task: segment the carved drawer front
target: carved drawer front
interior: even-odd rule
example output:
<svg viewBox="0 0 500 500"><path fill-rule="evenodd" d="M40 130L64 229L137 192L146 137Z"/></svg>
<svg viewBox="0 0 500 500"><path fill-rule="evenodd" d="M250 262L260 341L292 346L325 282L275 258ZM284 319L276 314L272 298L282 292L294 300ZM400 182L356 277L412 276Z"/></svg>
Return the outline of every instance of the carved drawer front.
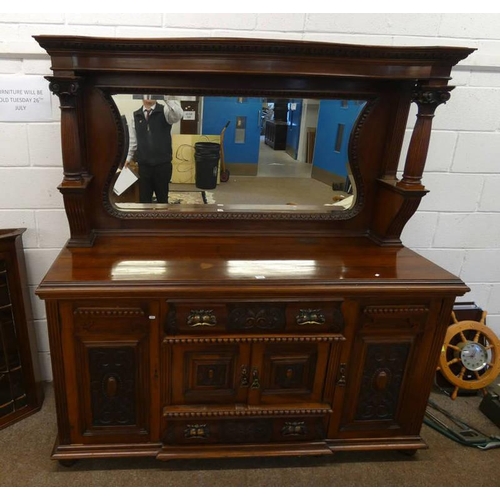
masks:
<svg viewBox="0 0 500 500"><path fill-rule="evenodd" d="M179 444L190 444L194 445L207 444L250 444L280 442L307 441L324 439L326 434L326 417L292 416L285 418L274 418L270 417L256 418L241 418L215 419L205 418L185 420L171 420L166 422L166 429L163 436L163 442L168 445Z"/></svg>
<svg viewBox="0 0 500 500"><path fill-rule="evenodd" d="M245 400L245 392L250 382L249 363L249 346L245 344L218 345L190 344L173 345L172 354L171 376L173 385L172 394L172 404L193 404L236 403Z"/></svg>
<svg viewBox="0 0 500 500"><path fill-rule="evenodd" d="M418 332L423 330L430 310L426 304L411 304L409 305L365 305L362 311L360 331L369 333L370 332L396 331L407 332Z"/></svg>
<svg viewBox="0 0 500 500"><path fill-rule="evenodd" d="M210 303L169 303L164 328L166 335L186 334L247 333L276 333L317 332L342 333L344 326L344 322L341 307L341 301L336 302L292 303L271 302L263 303L250 302L218 304Z"/></svg>
<svg viewBox="0 0 500 500"><path fill-rule="evenodd" d="M123 301L111 302L105 301L97 302L94 301L90 302L76 302L73 306L73 312L74 330L77 335L96 334L101 333L123 335L125 332L130 334L143 332L145 329L149 329L149 323L152 318L149 313L149 304L146 302L133 302Z"/></svg>

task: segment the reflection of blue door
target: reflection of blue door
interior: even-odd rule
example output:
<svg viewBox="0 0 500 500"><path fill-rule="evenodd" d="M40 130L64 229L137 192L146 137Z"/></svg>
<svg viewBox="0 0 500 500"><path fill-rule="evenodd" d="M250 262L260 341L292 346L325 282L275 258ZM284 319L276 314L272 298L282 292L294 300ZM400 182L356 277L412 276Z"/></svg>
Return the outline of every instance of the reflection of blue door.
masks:
<svg viewBox="0 0 500 500"><path fill-rule="evenodd" d="M347 174L348 154L348 146L352 129L365 103L364 101L321 100L320 104L313 161L313 166L324 170L341 178L345 179Z"/></svg>
<svg viewBox="0 0 500 500"><path fill-rule="evenodd" d="M226 164L258 164L260 140L260 118L262 107L262 98L214 97L205 97L203 103L202 134L211 135L216 135L220 134L227 122L231 122L224 134L224 159Z"/></svg>
<svg viewBox="0 0 500 500"><path fill-rule="evenodd" d="M300 127L302 112L302 99L290 99L288 106L288 126L286 142L286 151L292 158L296 160L298 155L300 132Z"/></svg>

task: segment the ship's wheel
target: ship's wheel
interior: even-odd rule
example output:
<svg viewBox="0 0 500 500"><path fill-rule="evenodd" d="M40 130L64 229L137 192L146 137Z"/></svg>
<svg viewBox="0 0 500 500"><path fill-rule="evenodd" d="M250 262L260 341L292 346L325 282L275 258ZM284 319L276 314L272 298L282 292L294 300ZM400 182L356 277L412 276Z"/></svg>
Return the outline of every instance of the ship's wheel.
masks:
<svg viewBox="0 0 500 500"><path fill-rule="evenodd" d="M480 322L474 321L458 321L453 311L452 313L453 323L448 327L438 364L438 371L455 387L450 398L455 400L460 389L473 391L480 390L486 393L485 387L492 383L500 374L500 340L492 330L485 325L486 312L484 311Z"/></svg>

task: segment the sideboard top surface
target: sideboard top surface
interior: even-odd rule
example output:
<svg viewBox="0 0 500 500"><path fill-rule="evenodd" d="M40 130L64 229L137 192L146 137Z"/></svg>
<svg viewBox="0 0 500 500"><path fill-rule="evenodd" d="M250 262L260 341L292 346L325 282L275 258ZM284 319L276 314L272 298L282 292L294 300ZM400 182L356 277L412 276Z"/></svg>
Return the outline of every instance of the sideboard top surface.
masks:
<svg viewBox="0 0 500 500"><path fill-rule="evenodd" d="M293 288L312 287L322 294L329 289L357 293L385 286L389 289L405 291L409 285L452 294L463 294L468 290L460 279L405 247L381 247L366 238L269 237L264 241L251 236L234 238L212 236L204 238L197 236L178 238L127 236L104 236L97 239L93 248L64 248L40 285L38 292L42 296L55 295L72 289L75 293L84 295L100 289L123 295L127 288L153 294L167 292L171 287L178 292L183 289L188 293L216 293L219 286L227 294L228 288L234 288L236 294L248 292L252 289L258 294L271 287L274 293L293 293Z"/></svg>

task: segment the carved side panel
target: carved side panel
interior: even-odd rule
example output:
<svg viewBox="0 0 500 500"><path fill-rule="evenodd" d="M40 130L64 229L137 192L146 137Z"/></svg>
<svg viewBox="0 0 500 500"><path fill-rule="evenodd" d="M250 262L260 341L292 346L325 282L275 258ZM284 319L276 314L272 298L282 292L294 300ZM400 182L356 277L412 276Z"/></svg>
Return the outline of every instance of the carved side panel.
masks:
<svg viewBox="0 0 500 500"><path fill-rule="evenodd" d="M88 348L90 385L91 397L92 425L99 426L134 425L137 423L136 410L137 376L137 362L134 348L130 347L107 348L101 347Z"/></svg>
<svg viewBox="0 0 500 500"><path fill-rule="evenodd" d="M407 361L411 345L407 343L395 344L376 343L368 346L366 353L366 361L363 369L361 386L354 420L391 420L395 418L397 408Z"/></svg>

